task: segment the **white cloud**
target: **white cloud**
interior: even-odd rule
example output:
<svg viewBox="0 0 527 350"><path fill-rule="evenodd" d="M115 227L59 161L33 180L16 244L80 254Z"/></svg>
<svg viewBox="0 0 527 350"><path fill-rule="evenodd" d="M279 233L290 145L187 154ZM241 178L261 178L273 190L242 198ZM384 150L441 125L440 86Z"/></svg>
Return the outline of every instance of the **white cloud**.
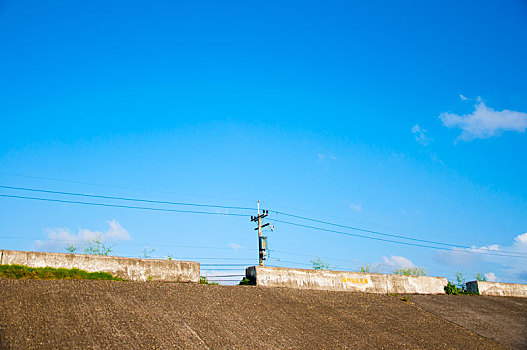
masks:
<svg viewBox="0 0 527 350"><path fill-rule="evenodd" d="M510 282L517 280L527 282L527 264L525 264L527 253L527 232L514 237L512 244L508 246L503 246L496 244L478 247L474 246L470 248L466 249L455 248L449 251L437 253L435 259L444 264L459 267L467 267L478 262L483 263L492 263L501 266L500 278ZM499 255L491 255L493 254L501 254Z"/></svg>
<svg viewBox="0 0 527 350"><path fill-rule="evenodd" d="M350 209L357 211L361 211L362 209L362 205L361 203L357 204L351 203L349 205Z"/></svg>
<svg viewBox="0 0 527 350"><path fill-rule="evenodd" d="M483 246L477 249L481 250L498 251L500 247L499 245L495 244L487 246ZM473 249L476 249L474 246Z"/></svg>
<svg viewBox="0 0 527 350"><path fill-rule="evenodd" d="M414 135L415 139L418 143L424 145L428 145L431 141L432 143L432 139L426 135L427 130L423 128L422 128L417 124L413 126L411 130Z"/></svg>
<svg viewBox="0 0 527 350"><path fill-rule="evenodd" d="M229 246L236 251L243 248L241 245L234 243L229 243Z"/></svg>
<svg viewBox="0 0 527 350"><path fill-rule="evenodd" d="M488 138L501 135L502 132L507 131L525 132L527 128L527 113L513 111L509 110L497 111L486 106L482 99L478 98L477 103L473 112L469 114L461 115L450 113L443 113L439 116L444 126L451 128L460 128L462 131L458 138L459 140L468 141L480 138Z"/></svg>
<svg viewBox="0 0 527 350"><path fill-rule="evenodd" d="M328 154L318 153L317 156L319 161L331 160L333 161L337 160L337 158L336 156L332 154Z"/></svg>
<svg viewBox="0 0 527 350"><path fill-rule="evenodd" d="M438 262L449 266L456 267L462 266L467 267L474 265L478 260L477 254L470 254L465 249L455 248L451 249L453 250L443 251L438 252L434 256L434 260L438 261Z"/></svg>
<svg viewBox="0 0 527 350"><path fill-rule="evenodd" d="M459 94L460 99L464 101L468 100L468 98L461 94Z"/></svg>
<svg viewBox="0 0 527 350"><path fill-rule="evenodd" d="M400 256L393 256L393 255L388 258L384 256L382 257L383 263L382 262L383 265L395 268L410 268L414 267L414 264L408 259L404 257Z"/></svg>
<svg viewBox="0 0 527 350"><path fill-rule="evenodd" d="M110 228L109 229L103 236L106 240L113 241L121 240L121 241L125 240L129 240L132 238L131 237L127 230L122 227L119 222L114 219L115 220L106 221Z"/></svg>
<svg viewBox="0 0 527 350"><path fill-rule="evenodd" d="M519 236L515 237L514 242L519 245L527 245L527 233L523 233L525 234L517 235Z"/></svg>
<svg viewBox="0 0 527 350"><path fill-rule="evenodd" d="M496 273L490 272L484 275L487 280L487 281L492 282L497 282L498 280L498 279L495 274Z"/></svg>
<svg viewBox="0 0 527 350"><path fill-rule="evenodd" d="M47 240L38 240L34 242L32 249L42 251L60 251L65 252L65 247L68 245L75 245L79 247L83 245L88 241L99 239L106 242L110 241L113 242L130 240L131 237L127 230L122 227L118 221L114 220L106 221L109 227L106 232L94 231L87 229L78 229L77 233L73 233L67 228L61 228L47 229Z"/></svg>

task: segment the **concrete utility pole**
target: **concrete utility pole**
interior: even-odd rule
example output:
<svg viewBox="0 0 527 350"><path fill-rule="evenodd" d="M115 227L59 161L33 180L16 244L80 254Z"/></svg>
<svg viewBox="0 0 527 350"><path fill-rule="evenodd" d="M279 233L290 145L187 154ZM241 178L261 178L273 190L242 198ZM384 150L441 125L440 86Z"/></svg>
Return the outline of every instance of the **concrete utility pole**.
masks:
<svg viewBox="0 0 527 350"><path fill-rule="evenodd" d="M262 225L262 219L268 216L268 210L263 210L261 215L260 212L260 202L258 199L257 206L257 217L251 216L251 221L256 222L257 220L258 226L255 230L258 230L259 254L259 265L262 266L264 265L264 262L267 258L267 237L262 236L262 228L268 226L269 223Z"/></svg>

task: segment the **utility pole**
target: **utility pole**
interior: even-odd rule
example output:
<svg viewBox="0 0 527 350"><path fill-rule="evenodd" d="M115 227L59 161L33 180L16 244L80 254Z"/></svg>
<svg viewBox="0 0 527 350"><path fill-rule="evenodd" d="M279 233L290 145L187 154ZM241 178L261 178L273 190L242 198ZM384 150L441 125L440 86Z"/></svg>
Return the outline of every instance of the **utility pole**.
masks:
<svg viewBox="0 0 527 350"><path fill-rule="evenodd" d="M258 231L259 253L259 265L262 266L264 265L264 262L267 258L267 237L262 236L262 228L270 225L267 223L262 225L262 219L268 216L268 210L262 210L262 214L260 214L260 202L258 199L257 206L257 217L251 216L251 222L258 222L258 226L254 229Z"/></svg>

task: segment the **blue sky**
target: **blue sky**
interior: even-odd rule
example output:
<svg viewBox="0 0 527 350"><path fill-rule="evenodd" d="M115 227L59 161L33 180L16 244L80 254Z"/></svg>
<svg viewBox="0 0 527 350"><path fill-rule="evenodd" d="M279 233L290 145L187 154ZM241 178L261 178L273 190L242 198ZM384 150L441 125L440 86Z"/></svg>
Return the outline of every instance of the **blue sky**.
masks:
<svg viewBox="0 0 527 350"><path fill-rule="evenodd" d="M470 251L527 253L527 68L527 3L523 1L409 2L230 2L131 2L117 1L4 1L0 1L0 62L2 69L0 89L0 185L170 201L254 207L259 198L264 208L366 229L471 247ZM35 201L3 197L0 201L0 245L7 249L64 251L64 241L45 240L54 237L76 242L98 234L115 243L115 254L140 257L143 247L155 248L154 256L196 259L205 264L236 262L247 265L257 262L257 241L251 221L242 217L172 213ZM374 264L387 273L403 265L425 268L429 275L452 276L463 270L469 280L477 271L506 282L527 282L527 259L471 253L464 249L442 251L347 236L274 222L285 218L272 213L269 218L276 230L268 232L272 266L310 267L310 260L321 255L335 268L356 269L363 264ZM79 200L71 197L3 189L0 194ZM208 266L210 274L221 273L220 266Z"/></svg>

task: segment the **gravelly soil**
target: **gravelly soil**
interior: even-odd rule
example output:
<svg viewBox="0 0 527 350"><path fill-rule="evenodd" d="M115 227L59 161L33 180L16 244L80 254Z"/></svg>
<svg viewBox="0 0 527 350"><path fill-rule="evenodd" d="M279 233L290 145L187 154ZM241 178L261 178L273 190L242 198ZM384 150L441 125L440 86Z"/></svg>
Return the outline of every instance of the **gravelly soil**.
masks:
<svg viewBox="0 0 527 350"><path fill-rule="evenodd" d="M515 349L527 349L527 298L500 297L490 296L475 296L461 295L457 296L439 295L434 296L430 295L414 295L409 298L416 306L440 316L448 320L486 337L492 338L503 344Z"/></svg>
<svg viewBox="0 0 527 350"><path fill-rule="evenodd" d="M216 286L147 282L75 281L10 280L0 279L0 349L87 349L255 349L356 349L500 349L504 347L491 339L485 338L392 296L368 294L238 286Z"/></svg>

